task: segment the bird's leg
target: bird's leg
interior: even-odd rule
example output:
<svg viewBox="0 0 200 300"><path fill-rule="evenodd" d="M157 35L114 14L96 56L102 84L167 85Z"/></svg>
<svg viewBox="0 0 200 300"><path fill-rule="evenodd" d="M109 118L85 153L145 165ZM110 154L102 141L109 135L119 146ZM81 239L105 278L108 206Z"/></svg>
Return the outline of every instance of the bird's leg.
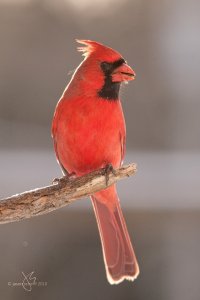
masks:
<svg viewBox="0 0 200 300"><path fill-rule="evenodd" d="M106 181L106 185L108 185L109 179L109 177L110 173L111 173L116 176L116 172L112 165L113 164L107 164L105 167L104 172L103 170L103 175L104 173Z"/></svg>
<svg viewBox="0 0 200 300"><path fill-rule="evenodd" d="M76 173L75 172L69 173L68 174L65 170L65 175L61 178L54 178L52 182L54 184L58 184L63 186L64 185L72 179L76 177Z"/></svg>

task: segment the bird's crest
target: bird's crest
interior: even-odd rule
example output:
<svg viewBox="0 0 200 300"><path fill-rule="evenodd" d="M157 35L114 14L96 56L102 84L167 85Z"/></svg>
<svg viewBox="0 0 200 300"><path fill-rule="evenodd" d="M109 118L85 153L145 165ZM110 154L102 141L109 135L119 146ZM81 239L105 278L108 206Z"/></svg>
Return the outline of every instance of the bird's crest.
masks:
<svg viewBox="0 0 200 300"><path fill-rule="evenodd" d="M88 55L96 50L100 44L97 43L97 42L89 40L82 40L76 39L77 42L85 46L81 46L77 47L77 50L81 52L83 52L83 56L86 56L87 58Z"/></svg>
<svg viewBox="0 0 200 300"><path fill-rule="evenodd" d="M91 54L95 54L99 57L98 58L112 61L114 59L120 58L121 56L118 52L109 47L105 46L102 44L95 41L87 40L82 40L76 39L77 42L83 45L84 46L77 47L77 50L81 52L83 52L83 56L87 57L91 55Z"/></svg>

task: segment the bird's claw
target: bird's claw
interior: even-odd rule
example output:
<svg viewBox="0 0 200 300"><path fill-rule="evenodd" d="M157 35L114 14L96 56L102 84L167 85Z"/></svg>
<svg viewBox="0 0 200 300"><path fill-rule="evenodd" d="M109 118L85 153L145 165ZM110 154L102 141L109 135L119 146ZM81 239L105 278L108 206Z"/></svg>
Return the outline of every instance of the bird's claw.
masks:
<svg viewBox="0 0 200 300"><path fill-rule="evenodd" d="M54 178L53 182L51 183L56 184L58 184L62 186L63 186L67 183L72 179L76 177L76 175L73 171L72 173L66 175L61 178Z"/></svg>
<svg viewBox="0 0 200 300"><path fill-rule="evenodd" d="M104 173L106 182L106 186L107 184L108 186L109 178L110 173L111 173L116 176L116 172L112 165L113 164L107 164L104 169Z"/></svg>
<svg viewBox="0 0 200 300"><path fill-rule="evenodd" d="M59 183L60 179L56 177L56 178L53 179L52 184L56 184Z"/></svg>

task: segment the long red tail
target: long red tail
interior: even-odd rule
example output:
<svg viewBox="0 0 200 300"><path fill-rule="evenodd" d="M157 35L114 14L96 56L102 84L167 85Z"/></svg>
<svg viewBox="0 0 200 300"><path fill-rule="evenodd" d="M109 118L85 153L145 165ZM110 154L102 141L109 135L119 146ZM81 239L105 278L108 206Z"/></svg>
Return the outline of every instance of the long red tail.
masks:
<svg viewBox="0 0 200 300"><path fill-rule="evenodd" d="M112 186L105 190L95 194L91 197L97 221L101 239L102 246L105 265L108 281L112 284L117 284L125 279L133 281L139 274L139 269L135 254L133 249L122 212L120 206L118 197L114 186Z"/></svg>

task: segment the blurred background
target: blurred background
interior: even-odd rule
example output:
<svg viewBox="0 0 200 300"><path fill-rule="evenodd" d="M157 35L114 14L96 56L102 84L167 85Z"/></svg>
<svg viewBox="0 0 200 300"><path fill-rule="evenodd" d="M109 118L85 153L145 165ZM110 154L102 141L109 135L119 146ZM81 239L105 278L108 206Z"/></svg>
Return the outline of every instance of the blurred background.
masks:
<svg viewBox="0 0 200 300"><path fill-rule="evenodd" d="M200 220L200 193L199 189L200 159L200 86L199 82L200 72L200 2L196 0L153 0L149 1L129 0L0 0L0 178L0 198L19 192L49 184L55 176L60 176L61 172L55 158L50 132L52 118L56 104L74 70L82 59L76 48L75 38L97 40L121 52L137 75L136 81L122 87L121 95L127 126L127 154L125 162L135 162L139 165L137 175L118 184L118 190L130 234L135 246L141 270L139 278L133 283L125 282L117 286L109 286L106 280L98 232L91 205L87 198L51 214L16 223L0 226L0 295L2 299L73 299L127 299L198 300L200 292L199 280L200 276L200 238L199 234ZM31 292L27 292L20 286L13 286L8 283L19 283L23 281L22 271L27 274L33 272L38 282L48 283L44 286L34 286Z"/></svg>

